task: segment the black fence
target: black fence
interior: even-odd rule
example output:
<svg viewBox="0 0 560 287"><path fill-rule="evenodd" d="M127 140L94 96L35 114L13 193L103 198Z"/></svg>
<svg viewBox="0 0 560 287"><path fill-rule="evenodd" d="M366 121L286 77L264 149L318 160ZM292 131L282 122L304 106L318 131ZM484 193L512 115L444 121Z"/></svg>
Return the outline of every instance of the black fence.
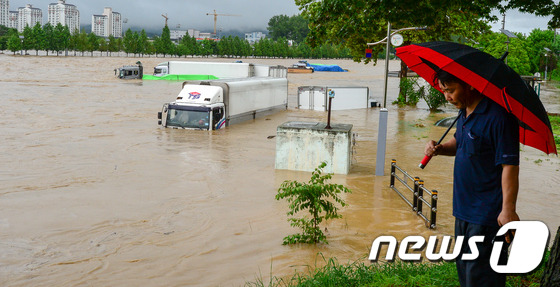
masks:
<svg viewBox="0 0 560 287"><path fill-rule="evenodd" d="M429 228L434 229L436 226L437 204L438 194L437 190L429 190L424 187L424 181L417 177L413 177L397 165L394 158L391 163L391 170L390 187L411 207L413 212L414 212L424 220ZM395 186L395 180L399 181L406 190L403 190L405 193L407 189L412 195L412 199L410 199ZM397 176L397 171L402 172L402 177ZM408 185L409 180L413 182L413 186ZM430 218L426 217L428 212L430 213ZM422 207L426 206L427 210ZM425 198L427 195L428 199Z"/></svg>

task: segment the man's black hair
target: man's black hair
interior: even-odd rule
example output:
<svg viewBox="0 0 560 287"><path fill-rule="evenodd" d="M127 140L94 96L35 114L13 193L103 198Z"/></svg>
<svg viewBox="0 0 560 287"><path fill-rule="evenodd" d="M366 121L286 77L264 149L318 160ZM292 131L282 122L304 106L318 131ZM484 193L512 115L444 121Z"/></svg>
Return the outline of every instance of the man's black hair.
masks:
<svg viewBox="0 0 560 287"><path fill-rule="evenodd" d="M438 79L443 85L447 85L449 83L458 83L464 86L468 85L463 81L452 74L442 69L440 69L436 71L436 72L433 79L433 82L437 87L438 83Z"/></svg>

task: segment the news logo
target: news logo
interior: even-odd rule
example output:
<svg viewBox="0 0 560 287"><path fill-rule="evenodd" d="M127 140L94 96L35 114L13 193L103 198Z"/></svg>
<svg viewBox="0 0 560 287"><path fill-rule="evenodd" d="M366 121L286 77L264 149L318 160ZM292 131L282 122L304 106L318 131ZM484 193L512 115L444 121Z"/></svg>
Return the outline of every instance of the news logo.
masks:
<svg viewBox="0 0 560 287"><path fill-rule="evenodd" d="M528 273L534 270L542 261L547 245L549 237L549 231L547 227L543 222L537 221L514 221L506 224L499 229L493 242L492 252L490 258L490 266L496 273L519 274ZM381 245L387 243L388 247L385 259L392 262L397 254L402 261L418 261L422 260L422 254L416 253L410 253L410 250L422 251L426 245L426 239L421 236L407 236L401 242L397 252L398 241L394 236L380 236L373 241L369 257L370 261L374 262L378 261ZM468 244L471 250L471 254L462 254L461 260L475 260L479 255L477 244L484 241L484 236L473 236L466 242L464 236L458 236L455 240L452 252L449 252L452 236L443 236L439 250L440 251L436 251L439 240L437 236L430 236L425 251L426 258L431 261L437 261L441 260L450 261L455 260L458 256L463 244ZM500 257L500 252L504 244L505 239L504 236L509 231L513 231L515 236L510 246L510 250L508 259L505 265L498 264Z"/></svg>

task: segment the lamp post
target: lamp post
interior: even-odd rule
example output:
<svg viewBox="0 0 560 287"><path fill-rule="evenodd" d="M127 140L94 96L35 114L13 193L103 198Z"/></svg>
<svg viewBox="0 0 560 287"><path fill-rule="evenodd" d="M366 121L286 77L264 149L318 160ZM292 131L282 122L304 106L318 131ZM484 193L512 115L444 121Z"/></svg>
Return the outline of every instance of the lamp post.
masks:
<svg viewBox="0 0 560 287"><path fill-rule="evenodd" d="M411 27L398 29L394 31L391 30L391 24L389 23L388 22L387 37L377 42L371 43L367 43L367 46L372 46L385 43L386 44L385 67L385 71L384 98L384 102L383 107L386 108L387 88L389 59L390 53L389 53L391 45L391 37L398 33L402 31L409 30L426 30L429 28L427 27Z"/></svg>
<svg viewBox="0 0 560 287"><path fill-rule="evenodd" d="M20 54L23 56L24 55L23 50L24 47L23 46L24 36L22 35L19 36L21 43L21 50Z"/></svg>
<svg viewBox="0 0 560 287"><path fill-rule="evenodd" d="M550 49L545 47L546 48L544 48L546 52L545 55L546 62L545 67L545 81L549 78L547 78L548 62L548 58L549 54L551 51Z"/></svg>
<svg viewBox="0 0 560 287"><path fill-rule="evenodd" d="M386 107L388 84L388 75L391 41L397 39L392 39L392 36L394 36L399 32L407 30L426 30L428 27L413 27L403 28L392 31L390 22L388 22L387 37L377 42L371 43L367 43L367 46L372 46L384 43L386 44L385 66L384 87L384 98L383 107L380 111L377 148L376 171L376 176L383 176L384 174L385 154L386 150L388 111ZM402 36L396 44L397 46L402 44Z"/></svg>
<svg viewBox="0 0 560 287"><path fill-rule="evenodd" d="M501 32L506 35L508 39L505 43L506 43L506 52L509 53L509 48L510 38L517 38L517 36L511 32L505 29L500 29ZM507 66L507 56L505 59L505 63Z"/></svg>

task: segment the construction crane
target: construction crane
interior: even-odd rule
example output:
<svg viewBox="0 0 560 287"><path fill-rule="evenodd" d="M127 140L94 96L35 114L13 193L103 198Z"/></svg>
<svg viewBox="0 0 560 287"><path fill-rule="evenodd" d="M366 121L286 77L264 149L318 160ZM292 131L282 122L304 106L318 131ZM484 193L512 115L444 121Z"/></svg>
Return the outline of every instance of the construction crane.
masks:
<svg viewBox="0 0 560 287"><path fill-rule="evenodd" d="M214 17L214 30L213 34L216 35L217 16L240 16L242 15L230 14L217 14L215 9L214 11L213 9L214 13L206 13L206 15L213 15Z"/></svg>
<svg viewBox="0 0 560 287"><path fill-rule="evenodd" d="M165 14L160 15L165 18L165 26L167 26L168 19L169 19L167 15L167 13Z"/></svg>

